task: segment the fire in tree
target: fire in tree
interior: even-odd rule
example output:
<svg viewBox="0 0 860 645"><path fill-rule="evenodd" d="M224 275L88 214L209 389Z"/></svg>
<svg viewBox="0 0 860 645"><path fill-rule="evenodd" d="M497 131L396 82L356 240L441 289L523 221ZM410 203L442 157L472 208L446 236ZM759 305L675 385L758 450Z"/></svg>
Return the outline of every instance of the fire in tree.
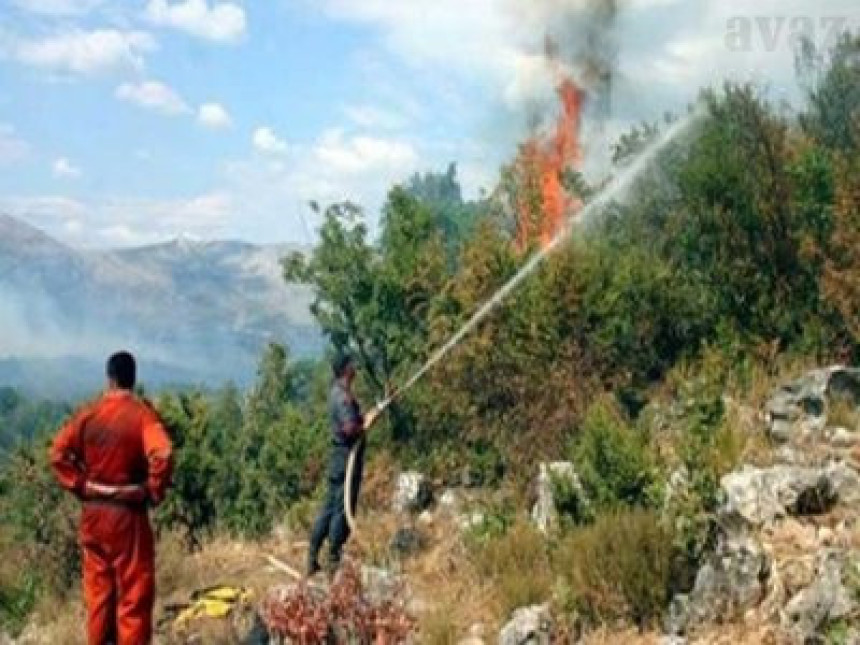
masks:
<svg viewBox="0 0 860 645"><path fill-rule="evenodd" d="M559 84L557 91L561 104L561 110L554 128L548 135L533 137L520 146L519 153L513 168L516 184L516 247L523 251L536 241L546 247L562 227L568 214L575 212L581 208L581 201L566 190L562 181L564 171L569 168L579 169L581 162L580 127L584 93L570 78L564 78Z"/></svg>

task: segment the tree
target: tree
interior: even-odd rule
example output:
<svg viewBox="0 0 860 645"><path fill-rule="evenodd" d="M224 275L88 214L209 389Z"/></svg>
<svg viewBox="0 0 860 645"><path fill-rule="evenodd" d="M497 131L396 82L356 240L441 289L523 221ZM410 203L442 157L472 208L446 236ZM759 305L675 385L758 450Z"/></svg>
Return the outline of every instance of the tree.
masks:
<svg viewBox="0 0 860 645"><path fill-rule="evenodd" d="M850 162L844 161L840 163L837 177L838 185L834 215L834 226L821 283L823 294L835 307L840 313L849 341L848 345L853 344L855 353L860 346L860 164L856 154Z"/></svg>
<svg viewBox="0 0 860 645"><path fill-rule="evenodd" d="M449 276L441 233L430 209L401 187L394 187L383 210L381 238L376 245L369 243L360 210L352 204L335 204L326 209L320 242L309 259L297 253L284 260L285 279L312 285L315 297L312 310L324 333L337 350L350 350L357 354L366 385L374 396L381 397L389 383L416 366L429 353L427 319ZM410 434L411 419L403 408L395 406L392 410L395 438L404 439Z"/></svg>
<svg viewBox="0 0 860 645"><path fill-rule="evenodd" d="M406 192L428 208L433 217L437 229L441 232L449 260L455 262L464 242L472 233L484 206L481 201L464 201L457 173L457 166L452 162L444 173L429 172L422 174L415 173L405 186Z"/></svg>
<svg viewBox="0 0 860 645"><path fill-rule="evenodd" d="M802 49L798 62L799 71L807 86L808 110L799 118L805 131L829 148L845 153L860 148L860 34L845 33L826 57L820 55L811 42L807 41Z"/></svg>

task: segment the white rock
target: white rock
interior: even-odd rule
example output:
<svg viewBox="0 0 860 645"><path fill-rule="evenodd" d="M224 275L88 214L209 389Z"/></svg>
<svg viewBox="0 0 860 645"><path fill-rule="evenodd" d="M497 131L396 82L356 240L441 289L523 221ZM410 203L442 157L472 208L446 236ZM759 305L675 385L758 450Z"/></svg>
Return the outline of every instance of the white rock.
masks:
<svg viewBox="0 0 860 645"><path fill-rule="evenodd" d="M856 434L843 427L837 427L832 429L829 442L832 446L839 448L848 448L854 446L857 442L858 439Z"/></svg>
<svg viewBox="0 0 860 645"><path fill-rule="evenodd" d="M438 502L440 507L451 512L455 512L461 507L461 499L457 492L451 489L446 489L440 497Z"/></svg>
<svg viewBox="0 0 860 645"><path fill-rule="evenodd" d="M511 619L502 629L499 636L499 645L549 645L553 624L548 605L544 604L516 609L513 613Z"/></svg>
<svg viewBox="0 0 860 645"><path fill-rule="evenodd" d="M768 421L769 434L774 439L781 442L790 442L820 435L826 429L828 407L831 398L837 396L850 399L860 406L860 369L841 366L832 366L827 368L814 370L774 391L765 407L765 415Z"/></svg>
<svg viewBox="0 0 860 645"><path fill-rule="evenodd" d="M852 504L860 502L860 476L846 465L836 462L821 468L779 465L768 468L759 468L747 466L726 475L721 480L724 502L721 508L721 515L725 518L738 517L755 526L767 526L776 519L790 515L812 514L822 512L837 502Z"/></svg>
<svg viewBox="0 0 860 645"><path fill-rule="evenodd" d="M472 511L471 513L465 514L458 517L458 524L461 530L468 530L483 524L485 520L485 515L479 511Z"/></svg>
<svg viewBox="0 0 860 645"><path fill-rule="evenodd" d="M554 480L567 480L576 489L582 492L582 487L574 466L571 462L540 463L537 487L537 500L532 510L532 520L540 531L546 533L557 524L558 515L554 493Z"/></svg>
<svg viewBox="0 0 860 645"><path fill-rule="evenodd" d="M829 622L849 616L854 610L856 605L849 590L842 583L842 571L845 564L843 555L832 551L823 554L819 561L817 578L810 586L796 594L786 605L783 620L783 624L787 631L797 640L805 642L812 638L821 627Z"/></svg>
<svg viewBox="0 0 860 645"><path fill-rule="evenodd" d="M393 507L396 512L419 512L427 508L432 500L432 492L429 480L422 474L416 471L408 471L399 474L393 498Z"/></svg>

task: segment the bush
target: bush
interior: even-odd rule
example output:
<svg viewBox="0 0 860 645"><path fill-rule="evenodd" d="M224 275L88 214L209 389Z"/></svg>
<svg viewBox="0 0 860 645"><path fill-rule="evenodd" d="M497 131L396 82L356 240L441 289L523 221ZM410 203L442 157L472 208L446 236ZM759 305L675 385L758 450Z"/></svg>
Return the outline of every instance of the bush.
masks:
<svg viewBox="0 0 860 645"><path fill-rule="evenodd" d="M62 599L72 589L76 589L80 571L80 556L77 537L77 502L56 484L47 463L47 449L42 443L19 447L0 471L0 549L4 560L0 568L0 616L5 626L12 630L20 628L42 594Z"/></svg>
<svg viewBox="0 0 860 645"><path fill-rule="evenodd" d="M562 540L554 554L553 569L560 575L572 597L575 607L588 622L600 622L610 620L631 618L638 626L646 626L660 617L670 598L671 562L672 557L671 536L654 512L638 509L631 509L600 515L592 525L573 530ZM532 571L525 567L520 571Z"/></svg>
<svg viewBox="0 0 860 645"><path fill-rule="evenodd" d="M656 464L645 435L631 425L614 404L607 397L599 400L590 408L572 451L572 458L589 503L595 511L614 509L620 507L652 507L658 500L656 485ZM584 519L573 517L574 521Z"/></svg>
<svg viewBox="0 0 860 645"><path fill-rule="evenodd" d="M490 581L501 606L502 614L507 615L518 607L544 602L548 599L552 588L552 583L547 542L542 534L525 521L517 521L504 534L489 539L472 541L470 545L471 559L481 579Z"/></svg>

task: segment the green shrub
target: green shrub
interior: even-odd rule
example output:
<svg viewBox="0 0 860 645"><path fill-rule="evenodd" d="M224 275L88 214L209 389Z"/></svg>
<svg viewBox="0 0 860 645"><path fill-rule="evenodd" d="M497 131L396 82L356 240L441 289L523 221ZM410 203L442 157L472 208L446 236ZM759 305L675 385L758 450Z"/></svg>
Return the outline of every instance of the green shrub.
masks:
<svg viewBox="0 0 860 645"><path fill-rule="evenodd" d="M4 562L0 563L0 630L8 632L11 636L16 636L23 627L29 615L35 607L42 586L36 570L32 568L22 568L18 559L25 552L14 545L14 541L4 535L5 530L0 529L0 550L4 555Z"/></svg>
<svg viewBox="0 0 860 645"><path fill-rule="evenodd" d="M655 460L645 435L630 424L612 402L604 398L597 401L589 410L572 451L572 458L589 503L597 511L625 507L651 507L659 500L656 491L657 480ZM576 508L580 509L583 505L577 501Z"/></svg>
<svg viewBox="0 0 860 645"><path fill-rule="evenodd" d="M77 535L77 502L57 485L48 466L46 445L41 443L21 445L0 470L0 550L3 560L0 567L0 617L5 627L12 631L21 627L41 596L46 594L61 599L71 590L77 589L80 572L80 557Z"/></svg>
<svg viewBox="0 0 860 645"><path fill-rule="evenodd" d="M563 586L581 615L589 622L600 622L618 619L632 619L637 625L644 626L656 622L669 602L672 557L671 536L654 512L640 509L630 509L599 515L592 525L575 529L562 539L553 556L553 570L562 578Z"/></svg>

